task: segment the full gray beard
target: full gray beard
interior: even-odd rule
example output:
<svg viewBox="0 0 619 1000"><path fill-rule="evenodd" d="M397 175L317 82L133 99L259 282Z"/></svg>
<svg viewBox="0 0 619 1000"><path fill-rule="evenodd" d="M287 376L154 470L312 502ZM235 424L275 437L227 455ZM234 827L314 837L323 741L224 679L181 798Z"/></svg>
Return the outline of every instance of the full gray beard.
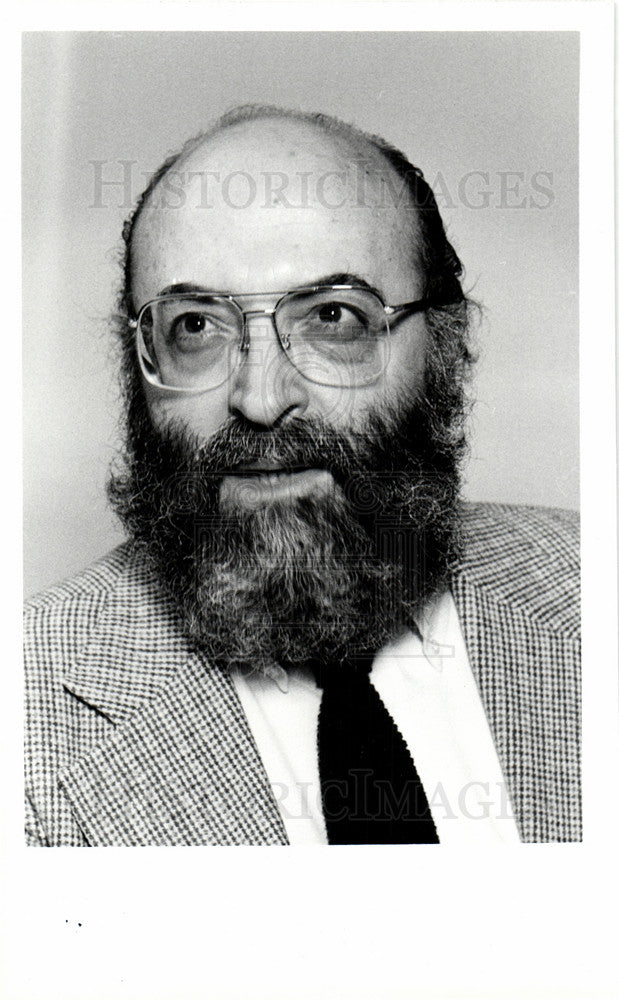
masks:
<svg viewBox="0 0 619 1000"><path fill-rule="evenodd" d="M201 446L180 427L156 432L139 398L134 409L125 471L111 479L110 495L115 508L173 598L189 639L216 663L269 672L275 662L285 667L339 662L352 655L373 653L410 623L417 607L445 583L458 551L458 445L436 447L429 425L416 410L403 416L373 417L362 431L341 434L324 425L302 421L290 431L257 434L233 421L211 442ZM297 464L314 467L323 455L335 481L332 490L320 495L273 501L255 509L230 509L219 504L220 470L261 457L276 457L291 466L295 455L308 459Z"/></svg>
<svg viewBox="0 0 619 1000"><path fill-rule="evenodd" d="M412 520L400 515L383 518L373 510L374 533L337 486L329 495L271 503L252 512L240 511L216 519L216 523L206 527L197 547L195 599L185 604L185 618L190 635L212 656L233 665L248 665L267 672L272 662L295 667L311 661L327 662L375 651L411 621L418 603L445 580L434 565L431 580L422 564L422 543ZM412 501L410 483L404 487Z"/></svg>

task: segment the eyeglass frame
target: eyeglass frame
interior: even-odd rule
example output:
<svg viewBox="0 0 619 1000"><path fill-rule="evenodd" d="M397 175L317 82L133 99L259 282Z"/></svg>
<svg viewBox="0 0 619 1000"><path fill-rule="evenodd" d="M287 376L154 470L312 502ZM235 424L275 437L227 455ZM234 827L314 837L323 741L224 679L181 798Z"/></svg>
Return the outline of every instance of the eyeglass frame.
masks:
<svg viewBox="0 0 619 1000"><path fill-rule="evenodd" d="M387 318L387 334L392 334L388 318L405 313L412 315L425 311L429 308L439 308L449 304L425 297L394 305L386 304L380 294L375 289L359 284L328 284L295 288L285 291L254 293L234 293L218 291L199 290L172 292L157 296L141 306L135 318L129 320L129 326L136 331L136 346L141 371L149 384L163 392L180 393L188 395L195 395L214 390L227 382L230 376L214 386L205 388L194 388L164 385L151 381L144 367L138 339L142 334L140 328L140 321L146 310L159 302L174 298L215 298L227 300L232 303L242 316L243 325L238 350L244 352L249 350L250 336L246 321L248 316L258 316L262 315L272 317L274 329L279 343L290 363L300 375L310 383L332 387L329 383L318 382L305 375L288 356L290 345L289 337L280 333L275 319L278 308L287 297L299 294L309 294L325 291L359 291L372 295L380 304ZM236 299L254 298L279 296L272 309L244 309Z"/></svg>

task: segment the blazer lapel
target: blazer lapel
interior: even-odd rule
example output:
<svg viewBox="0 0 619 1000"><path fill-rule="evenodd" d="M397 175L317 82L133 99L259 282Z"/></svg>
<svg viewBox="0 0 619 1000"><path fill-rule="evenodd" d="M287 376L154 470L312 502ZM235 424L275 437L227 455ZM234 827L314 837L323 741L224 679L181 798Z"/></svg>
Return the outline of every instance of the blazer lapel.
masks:
<svg viewBox="0 0 619 1000"><path fill-rule="evenodd" d="M284 826L231 679L188 649L169 601L139 565L133 560L109 597L89 644L65 674L64 687L105 715L114 724L109 737L92 748L60 773L60 783L90 845L119 845L287 844Z"/></svg>
<svg viewBox="0 0 619 1000"><path fill-rule="evenodd" d="M522 760L531 760L534 754L528 706L519 682L518 670L512 669L512 660L506 635L502 633L500 623L485 605L484 595L463 575L453 582L453 592L472 670L482 699L520 833L522 840L534 839L529 836L536 824L532 812L536 807L535 797L527 793L522 770Z"/></svg>
<svg viewBox="0 0 619 1000"><path fill-rule="evenodd" d="M451 583L471 664L494 738L522 839L529 842L577 840L581 839L579 776L579 647L576 639L548 624L553 595L552 567L543 566L536 578L530 567L530 557L525 546L515 550L512 538L506 546L495 524L484 534L477 529L461 568ZM502 555L501 563L492 548Z"/></svg>

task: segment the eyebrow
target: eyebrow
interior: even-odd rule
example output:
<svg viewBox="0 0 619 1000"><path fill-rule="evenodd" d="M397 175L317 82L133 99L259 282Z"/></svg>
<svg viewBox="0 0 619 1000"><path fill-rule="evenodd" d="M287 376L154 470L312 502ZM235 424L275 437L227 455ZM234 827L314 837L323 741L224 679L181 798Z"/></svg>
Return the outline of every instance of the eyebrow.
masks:
<svg viewBox="0 0 619 1000"><path fill-rule="evenodd" d="M351 285L365 289L383 298L383 294L377 287L371 284L360 275L349 272L338 272L319 277L312 281L296 287L289 291L302 291L316 286L341 285ZM177 294L202 294L206 293L230 295L247 295L264 294L256 292L233 293L222 291L191 282L181 282L166 286L158 295L163 296ZM278 294L277 290L272 294ZM281 293L285 294L286 290Z"/></svg>

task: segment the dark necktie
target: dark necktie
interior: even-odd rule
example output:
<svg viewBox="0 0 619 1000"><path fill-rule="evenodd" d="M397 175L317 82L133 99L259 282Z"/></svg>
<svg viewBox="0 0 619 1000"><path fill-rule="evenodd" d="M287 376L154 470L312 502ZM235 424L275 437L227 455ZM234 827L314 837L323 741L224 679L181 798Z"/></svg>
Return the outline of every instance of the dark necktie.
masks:
<svg viewBox="0 0 619 1000"><path fill-rule="evenodd" d="M323 811L330 844L405 844L438 843L439 840L422 784L402 736L369 679L370 659L359 659L352 663L315 666L316 680L323 690L318 723L318 753Z"/></svg>

